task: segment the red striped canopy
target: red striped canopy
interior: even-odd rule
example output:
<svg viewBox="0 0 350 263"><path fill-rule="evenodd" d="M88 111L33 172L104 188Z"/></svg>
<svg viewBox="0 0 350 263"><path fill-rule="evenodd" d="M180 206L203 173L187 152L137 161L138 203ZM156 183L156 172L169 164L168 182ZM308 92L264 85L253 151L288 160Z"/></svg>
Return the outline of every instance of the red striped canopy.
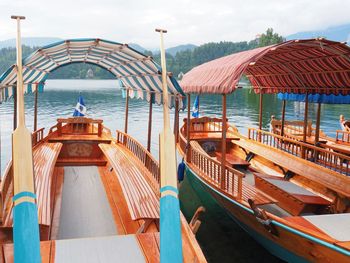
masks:
<svg viewBox="0 0 350 263"><path fill-rule="evenodd" d="M239 81L243 74L247 76L255 90L256 93L277 93L281 92L296 93L340 94L346 95L350 94L350 47L343 43L322 39L310 39L308 40L293 40L265 47L258 48L230 55L205 63L194 68L185 74L181 82L181 86L186 93L199 93L228 94L233 92L237 87Z"/></svg>

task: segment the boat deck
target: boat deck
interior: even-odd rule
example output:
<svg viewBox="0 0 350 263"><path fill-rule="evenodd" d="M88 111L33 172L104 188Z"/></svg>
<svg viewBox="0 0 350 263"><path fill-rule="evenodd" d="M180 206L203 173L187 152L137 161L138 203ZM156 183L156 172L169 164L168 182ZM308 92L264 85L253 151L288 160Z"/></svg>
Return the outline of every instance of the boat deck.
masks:
<svg viewBox="0 0 350 263"><path fill-rule="evenodd" d="M117 235L117 230L114 221L111 209L109 205L105 190L101 180L97 166L68 166L64 168L64 177L62 201L60 216L60 224L58 236L58 239L80 238L87 237L94 237L112 235Z"/></svg>
<svg viewBox="0 0 350 263"><path fill-rule="evenodd" d="M142 262L159 262L159 237L158 233L146 233L142 234L115 236L117 235L103 237L71 239L51 241L43 241L40 245L41 247L42 263L74 263L78 262L91 263L104 262L102 263L117 262L135 263ZM13 263L13 244L6 244L3 248L5 263Z"/></svg>

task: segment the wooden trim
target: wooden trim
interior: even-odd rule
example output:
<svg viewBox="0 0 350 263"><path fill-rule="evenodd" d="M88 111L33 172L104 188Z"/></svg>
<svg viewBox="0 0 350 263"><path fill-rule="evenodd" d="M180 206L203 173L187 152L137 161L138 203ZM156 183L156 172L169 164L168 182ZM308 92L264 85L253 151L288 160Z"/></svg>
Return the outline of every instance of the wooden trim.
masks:
<svg viewBox="0 0 350 263"><path fill-rule="evenodd" d="M225 189L226 181L225 183L226 174L225 176L226 160L226 122L227 124L226 117L226 94L223 94L222 97L222 140L221 145L222 143L221 149L222 150L221 157L222 155L221 162L221 188L224 189Z"/></svg>
<svg viewBox="0 0 350 263"><path fill-rule="evenodd" d="M126 97L125 112L125 119L124 132L127 133L128 129L128 116L129 100L129 91L127 88L126 93Z"/></svg>
<svg viewBox="0 0 350 263"><path fill-rule="evenodd" d="M147 147L147 151L150 152L151 152L151 141L152 125L152 113L153 115L152 110L153 100L153 96L154 95L150 94L151 98L150 99L149 106L149 110L148 127L148 132Z"/></svg>

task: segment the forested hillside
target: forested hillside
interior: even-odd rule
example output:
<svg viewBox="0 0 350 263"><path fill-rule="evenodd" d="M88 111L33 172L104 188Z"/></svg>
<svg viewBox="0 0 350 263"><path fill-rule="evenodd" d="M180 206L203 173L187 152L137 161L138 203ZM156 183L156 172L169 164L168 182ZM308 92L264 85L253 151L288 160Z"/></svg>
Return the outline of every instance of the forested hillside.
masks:
<svg viewBox="0 0 350 263"><path fill-rule="evenodd" d="M224 41L217 43L207 43L190 50L179 51L174 55L167 53L167 69L173 73L176 78L180 72L185 73L194 67L205 62L227 55L238 52L255 48L260 46L264 46L282 42L283 41L283 37L273 32L273 29L269 29L254 40L247 42L248 41L238 42L230 42ZM78 63L80 64L71 64L58 69L50 74L49 78L72 79L87 78L102 79L115 78L112 74L102 68L88 64ZM16 48L4 48L0 50L0 75L9 67L16 62ZM23 57L25 57L37 49L25 46L23 48ZM160 64L160 57L159 53L153 55L151 51L145 51L146 54L153 56L155 60Z"/></svg>

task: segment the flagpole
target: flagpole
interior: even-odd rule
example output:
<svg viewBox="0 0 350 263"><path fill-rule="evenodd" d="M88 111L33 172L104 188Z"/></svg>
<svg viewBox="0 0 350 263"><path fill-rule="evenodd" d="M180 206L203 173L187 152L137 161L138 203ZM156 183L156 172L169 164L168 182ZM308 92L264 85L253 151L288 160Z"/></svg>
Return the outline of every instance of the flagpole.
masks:
<svg viewBox="0 0 350 263"><path fill-rule="evenodd" d="M31 132L26 128L25 123L24 100L22 66L22 53L21 44L20 21L26 18L23 16L11 16L11 18L17 20L17 86L17 127L13 133L13 161L14 193L13 200L14 204L13 219L14 260L15 263L34 263L41 262L38 216L36 201L36 196L34 192L34 174L33 167L32 144Z"/></svg>
<svg viewBox="0 0 350 263"><path fill-rule="evenodd" d="M176 169L175 138L170 128L168 95L167 78L166 64L163 38L163 34L168 31L161 29L156 29L156 32L160 32L160 46L161 56L162 78L163 102L163 130L160 135L160 155L161 191L160 206L160 263L178 263L183 261L182 252L182 239L180 219L180 209L178 195Z"/></svg>

